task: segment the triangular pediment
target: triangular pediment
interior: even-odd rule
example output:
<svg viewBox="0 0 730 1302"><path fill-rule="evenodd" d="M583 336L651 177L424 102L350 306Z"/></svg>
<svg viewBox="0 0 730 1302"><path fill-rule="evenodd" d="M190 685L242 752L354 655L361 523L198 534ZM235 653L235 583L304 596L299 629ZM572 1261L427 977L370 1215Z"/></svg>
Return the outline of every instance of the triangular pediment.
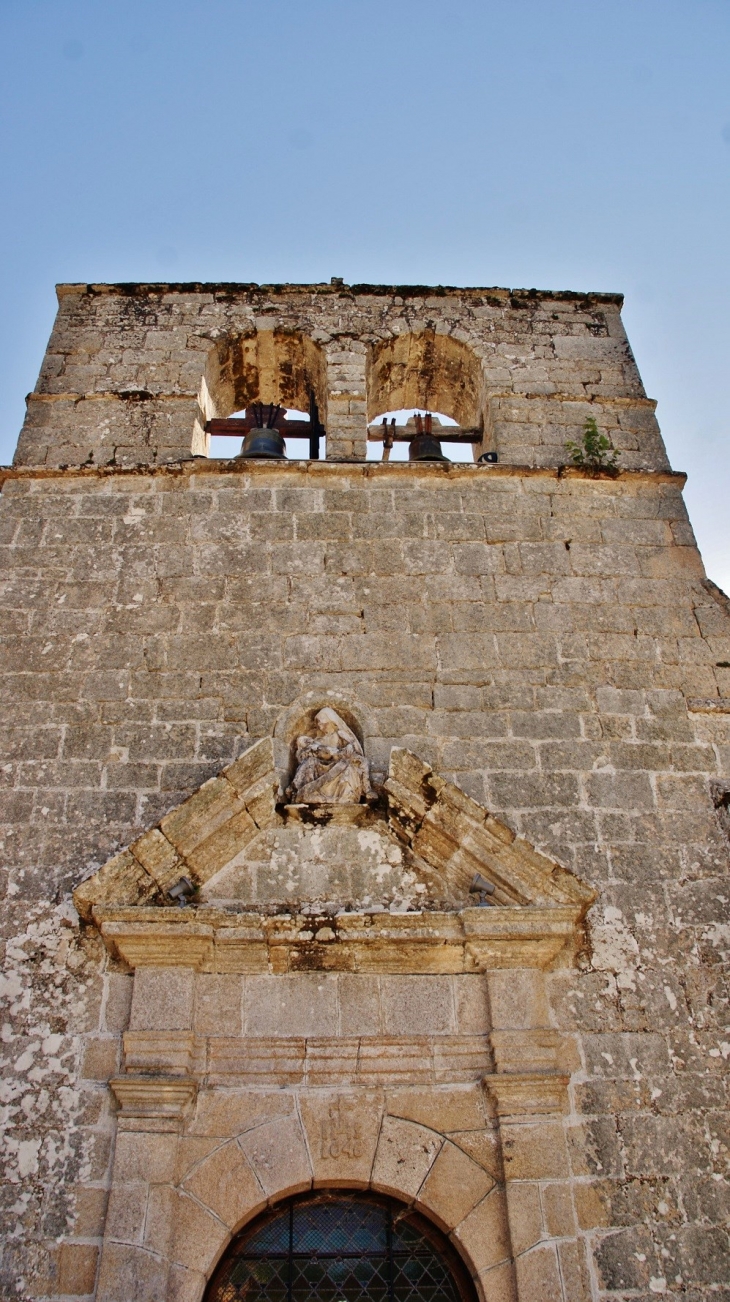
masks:
<svg viewBox="0 0 730 1302"><path fill-rule="evenodd" d="M477 872L495 885L491 903L504 909L569 907L579 919L596 897L592 889L555 861L542 854L452 783L441 778L415 754L396 747L391 753L389 773L376 804L300 806L283 805L271 738L256 744L75 889L74 900L81 916L90 922L98 910L172 905L169 891L184 877L194 886L198 905L266 914L379 911L400 914L426 910L457 913L476 904L470 889Z"/></svg>

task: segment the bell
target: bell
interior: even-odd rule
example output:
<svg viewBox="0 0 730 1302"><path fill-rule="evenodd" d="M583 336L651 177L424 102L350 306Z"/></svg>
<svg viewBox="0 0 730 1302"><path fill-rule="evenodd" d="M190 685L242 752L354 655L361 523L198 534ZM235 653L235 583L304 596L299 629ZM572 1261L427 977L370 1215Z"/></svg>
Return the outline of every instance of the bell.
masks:
<svg viewBox="0 0 730 1302"><path fill-rule="evenodd" d="M419 433L411 441L409 447L409 462L435 461L448 462L451 460L442 453L440 441L431 434L427 433Z"/></svg>
<svg viewBox="0 0 730 1302"><path fill-rule="evenodd" d="M415 414L413 418L416 433L409 446L409 461L438 461L446 462L450 461L442 452L440 441L433 433L433 416L427 412L423 417L419 414ZM437 418L436 424L441 425Z"/></svg>
<svg viewBox="0 0 730 1302"><path fill-rule="evenodd" d="M284 438L276 428L254 427L246 435L243 442L241 451L236 459L286 459L286 455Z"/></svg>

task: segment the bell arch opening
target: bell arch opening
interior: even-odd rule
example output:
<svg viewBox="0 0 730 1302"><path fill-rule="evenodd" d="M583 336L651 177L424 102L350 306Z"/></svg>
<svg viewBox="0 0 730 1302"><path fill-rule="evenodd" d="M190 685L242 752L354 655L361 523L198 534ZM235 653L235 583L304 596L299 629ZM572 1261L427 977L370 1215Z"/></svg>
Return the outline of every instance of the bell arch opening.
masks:
<svg viewBox="0 0 730 1302"><path fill-rule="evenodd" d="M204 1302L279 1302L477 1302L476 1291L465 1265L451 1243L431 1222L395 1199L374 1194L320 1191L290 1198L252 1220L230 1243L207 1287Z"/></svg>
<svg viewBox="0 0 730 1302"><path fill-rule="evenodd" d="M196 455L210 456L210 434L205 430L208 421L223 419L243 411L253 403L276 404L296 416L308 416L314 400L320 421L326 422L327 396L326 361L322 348L312 339L299 331L259 330L218 340L208 355L198 394L198 412L194 428L192 450ZM239 447L231 437L231 458L237 454Z"/></svg>
<svg viewBox="0 0 730 1302"><path fill-rule="evenodd" d="M368 422L373 421L380 413L410 409L442 413L464 427L476 427L482 424L484 390L480 360L466 344L447 335L426 331L402 334L375 345L369 355L367 373L367 402Z"/></svg>

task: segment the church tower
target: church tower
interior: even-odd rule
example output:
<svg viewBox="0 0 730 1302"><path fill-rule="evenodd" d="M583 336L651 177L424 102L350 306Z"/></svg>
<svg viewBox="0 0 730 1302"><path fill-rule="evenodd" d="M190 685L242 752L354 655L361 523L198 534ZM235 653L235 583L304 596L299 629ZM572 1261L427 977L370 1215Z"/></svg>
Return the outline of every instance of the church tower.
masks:
<svg viewBox="0 0 730 1302"><path fill-rule="evenodd" d="M730 602L705 575L681 497L686 476L671 469L621 321L620 295L333 283L318 285L186 284L66 285L12 467L1 470L3 963L0 1002L4 1114L2 1296L62 1302L618 1302L626 1298L717 1299L728 1278L727 954L730 779Z"/></svg>

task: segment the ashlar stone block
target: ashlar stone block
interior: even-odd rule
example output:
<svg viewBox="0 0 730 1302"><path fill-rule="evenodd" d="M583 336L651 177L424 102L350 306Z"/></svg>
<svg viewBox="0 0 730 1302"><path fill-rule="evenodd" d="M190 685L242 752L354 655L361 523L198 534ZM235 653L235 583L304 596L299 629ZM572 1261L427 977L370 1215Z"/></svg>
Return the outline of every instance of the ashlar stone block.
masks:
<svg viewBox="0 0 730 1302"><path fill-rule="evenodd" d="M306 1035L313 1036L334 1035L337 1027L337 977L332 975L303 973L298 975L277 977L257 976L247 978L245 993L245 1027L247 1035L297 1036Z"/></svg>
<svg viewBox="0 0 730 1302"><path fill-rule="evenodd" d="M441 1133L481 1131L488 1120L483 1088L479 1085L467 1085L436 1088L403 1088L389 1090L387 1095L388 1111L391 1115L415 1122Z"/></svg>
<svg viewBox="0 0 730 1302"><path fill-rule="evenodd" d="M98 1302L149 1302L150 1298L164 1296L168 1265L166 1260L144 1249L110 1242L105 1244L102 1255L97 1290Z"/></svg>
<svg viewBox="0 0 730 1302"><path fill-rule="evenodd" d="M205 841L224 823L244 807L233 786L222 776L204 784L197 793L163 819L161 825L162 832L183 857Z"/></svg>
<svg viewBox="0 0 730 1302"><path fill-rule="evenodd" d="M304 1191L310 1187L312 1180L312 1170L304 1133L298 1117L290 1117L263 1125L242 1135L239 1142L259 1183L268 1197L279 1197Z"/></svg>
<svg viewBox="0 0 730 1302"><path fill-rule="evenodd" d="M416 1196L439 1152L443 1142L442 1137L434 1132L414 1123L386 1116L383 1123L373 1166L372 1181L376 1189L394 1196L409 1199Z"/></svg>
<svg viewBox="0 0 730 1302"><path fill-rule="evenodd" d="M141 1244L143 1239L144 1225L147 1207L148 1187L147 1183L115 1183L110 1194L104 1233L107 1239L128 1244Z"/></svg>
<svg viewBox="0 0 730 1302"><path fill-rule="evenodd" d="M191 968L138 968L136 972L129 1029L135 1031L164 1031L189 1030L192 1026L195 977Z"/></svg>
<svg viewBox="0 0 730 1302"><path fill-rule="evenodd" d="M232 1229L265 1206L266 1198L238 1144L231 1140L201 1162L184 1181L183 1189L191 1194L227 1226Z"/></svg>
<svg viewBox="0 0 730 1302"><path fill-rule="evenodd" d="M511 1255L511 1251L504 1192L497 1186L483 1199L476 1206L453 1231L453 1236L466 1256L473 1271L483 1277L483 1273L508 1260Z"/></svg>
<svg viewBox="0 0 730 1302"><path fill-rule="evenodd" d="M494 1028L515 1029L525 1029L533 1027L548 1027L550 1023L545 981L541 973L532 969L511 969L507 971L494 970L488 973L486 980L488 988L492 1024Z"/></svg>
<svg viewBox="0 0 730 1302"><path fill-rule="evenodd" d="M300 1096L299 1107L309 1151L315 1185L327 1187L368 1188L381 1126L384 1105L382 1093L358 1090L350 1092L303 1092Z"/></svg>
<svg viewBox="0 0 730 1302"><path fill-rule="evenodd" d="M171 1208L171 1222L173 1229L170 1248L172 1261L189 1269L206 1274L228 1236L227 1228L223 1222L184 1192L174 1191Z"/></svg>
<svg viewBox="0 0 730 1302"><path fill-rule="evenodd" d="M448 1033L456 1030L452 982L450 977L401 975L381 977L381 992L385 1032L391 1035L410 1035Z"/></svg>
<svg viewBox="0 0 730 1302"><path fill-rule="evenodd" d="M114 1162L114 1181L122 1183L168 1183L174 1180L176 1169L177 1135L131 1132L120 1132L116 1138Z"/></svg>
<svg viewBox="0 0 730 1302"><path fill-rule="evenodd" d="M198 974L195 981L195 1002L193 1023L195 1032L199 1035L226 1035L233 1036L241 1034L242 1022L243 978L235 975L207 974Z"/></svg>
<svg viewBox="0 0 730 1302"><path fill-rule="evenodd" d="M519 1255L540 1242L543 1237L543 1222L539 1183L529 1181L510 1181L505 1186L510 1237L514 1255Z"/></svg>
<svg viewBox="0 0 730 1302"><path fill-rule="evenodd" d="M198 1302L205 1290L207 1279L202 1272L191 1270L173 1263L170 1268L168 1276L167 1296L170 1302Z"/></svg>
<svg viewBox="0 0 730 1302"><path fill-rule="evenodd" d="M240 1089L219 1089L202 1089L198 1095L195 1115L189 1126L189 1134L229 1139L273 1120L291 1115L295 1107L293 1094L281 1092L270 1094Z"/></svg>
<svg viewBox="0 0 730 1302"><path fill-rule="evenodd" d="M96 1245L81 1243L68 1242L61 1245L58 1266L58 1293L65 1295L76 1296L93 1294L95 1284L99 1250Z"/></svg>
<svg viewBox="0 0 730 1302"><path fill-rule="evenodd" d="M516 1258L515 1267L519 1298L539 1297L543 1302L573 1302L573 1294L565 1294L562 1285L556 1245L546 1244L538 1246ZM577 1295L576 1302L581 1302L581 1298Z"/></svg>
<svg viewBox="0 0 730 1302"><path fill-rule="evenodd" d="M567 1178L569 1173L567 1150L564 1130L560 1122L546 1121L538 1124L522 1123L515 1124L502 1120L501 1129L506 1180L538 1180Z"/></svg>
<svg viewBox="0 0 730 1302"><path fill-rule="evenodd" d="M483 1168L473 1161L458 1147L447 1141L442 1147L417 1196L417 1205L425 1210L447 1232L459 1225L472 1210L494 1187L494 1182Z"/></svg>

